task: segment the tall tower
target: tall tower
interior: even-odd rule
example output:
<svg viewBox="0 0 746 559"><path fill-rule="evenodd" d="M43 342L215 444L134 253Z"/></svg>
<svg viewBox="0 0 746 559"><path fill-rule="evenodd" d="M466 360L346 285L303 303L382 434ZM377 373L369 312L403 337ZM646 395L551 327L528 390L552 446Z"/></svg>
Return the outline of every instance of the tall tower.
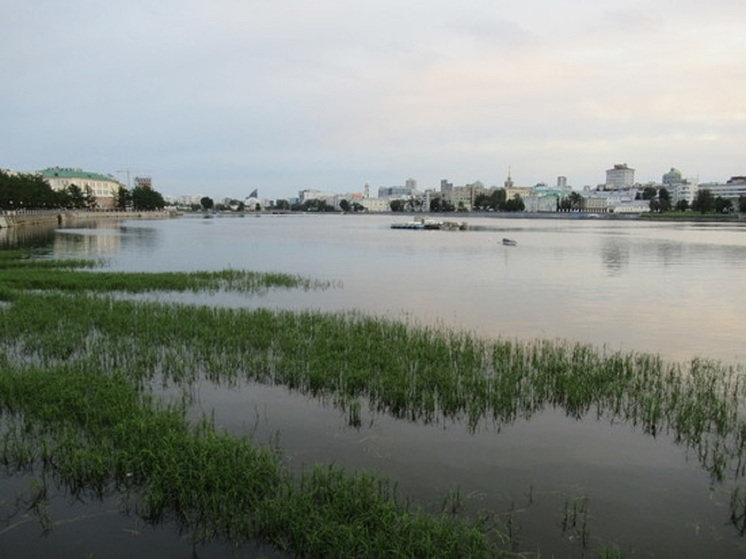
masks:
<svg viewBox="0 0 746 559"><path fill-rule="evenodd" d="M370 197L370 187L368 182L366 182L364 186L364 198L366 198L366 199Z"/></svg>
<svg viewBox="0 0 746 559"><path fill-rule="evenodd" d="M511 177L511 167L509 166L508 170L508 174L507 178L504 183L504 187L507 188L512 188L514 185L513 181Z"/></svg>

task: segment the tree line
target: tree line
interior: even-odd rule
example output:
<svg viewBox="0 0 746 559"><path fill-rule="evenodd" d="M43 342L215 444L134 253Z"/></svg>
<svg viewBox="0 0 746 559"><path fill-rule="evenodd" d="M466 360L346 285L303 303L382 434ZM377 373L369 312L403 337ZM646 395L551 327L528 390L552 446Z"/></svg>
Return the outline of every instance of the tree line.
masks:
<svg viewBox="0 0 746 559"><path fill-rule="evenodd" d="M98 202L90 187L82 187L72 184L61 190L53 190L45 178L38 174L27 173L13 174L0 170L0 208L7 211L18 210L63 209L93 209L99 206ZM165 202L161 194L151 188L139 186L130 189L120 186L114 197L114 208L121 210L130 210L143 211L163 209Z"/></svg>

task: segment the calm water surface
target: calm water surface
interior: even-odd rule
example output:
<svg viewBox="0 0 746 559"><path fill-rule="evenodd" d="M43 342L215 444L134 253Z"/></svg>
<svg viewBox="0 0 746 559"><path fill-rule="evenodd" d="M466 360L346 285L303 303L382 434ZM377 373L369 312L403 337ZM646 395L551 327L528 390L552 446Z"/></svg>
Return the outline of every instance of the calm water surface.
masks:
<svg viewBox="0 0 746 559"><path fill-rule="evenodd" d="M737 363L744 361L746 299L742 294L742 280L746 266L746 229L737 225L651 224L632 221L468 218L476 230L461 232L391 230L391 216L275 216L131 222L57 231L52 238L55 257L100 257L114 270L149 271L237 268L285 272L341 282L341 286L325 291L271 294L265 297L184 295L174 299L219 305L363 311L423 323L470 330L481 336L526 339L537 337L564 338L620 349L660 353L668 359L687 360L699 355ZM482 424L475 434L459 423L429 425L400 421L367 410L361 429L348 428L345 415L330 406L284 389L253 384L229 389L205 383L199 388L192 416L214 411L218 424L235 433L250 431L262 442L277 438L290 463L299 470L317 462L335 462L349 469L370 468L399 482L401 490L432 510L439 510L444 494L458 488L466 511L486 509L502 515L512 511L519 528L520 549L557 557L585 557L580 526L562 530L567 504L588 499L583 524L589 544L616 545L630 557L743 557L746 545L728 523L731 482L713 485L697 459L666 436L648 437L632 426L591 418L578 421L553 408L510 425ZM502 236L517 239L517 247L501 246ZM200 556L219 556L218 552L202 548ZM174 542L166 529L164 542Z"/></svg>
<svg viewBox="0 0 746 559"><path fill-rule="evenodd" d="M134 271L221 269L227 267L286 272L342 282L343 288L313 294L279 293L258 303L242 297L220 296L213 304L259 305L289 308L352 309L471 330L484 337L531 338L565 338L614 348L658 353L677 361L702 356L741 363L746 356L746 298L743 294L743 280L746 275L746 226L723 224L678 224L629 221L534 219L468 219L469 224L482 230L459 232L392 230L393 216L276 216L179 220L101 224L102 229L58 231L53 244L58 257L106 257L112 269ZM502 247L503 235L518 240L518 247Z"/></svg>

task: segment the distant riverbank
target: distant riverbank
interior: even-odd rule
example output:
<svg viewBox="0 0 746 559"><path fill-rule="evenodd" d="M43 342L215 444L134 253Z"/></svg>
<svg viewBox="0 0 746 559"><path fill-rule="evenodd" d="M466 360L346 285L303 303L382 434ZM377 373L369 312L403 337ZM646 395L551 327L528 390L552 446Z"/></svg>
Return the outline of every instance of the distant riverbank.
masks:
<svg viewBox="0 0 746 559"><path fill-rule="evenodd" d="M35 210L29 211L17 210L15 211L6 211L0 215L0 229L32 225L67 224L82 220L115 219L160 219L176 217L177 213L172 210L150 211L107 211L65 210Z"/></svg>

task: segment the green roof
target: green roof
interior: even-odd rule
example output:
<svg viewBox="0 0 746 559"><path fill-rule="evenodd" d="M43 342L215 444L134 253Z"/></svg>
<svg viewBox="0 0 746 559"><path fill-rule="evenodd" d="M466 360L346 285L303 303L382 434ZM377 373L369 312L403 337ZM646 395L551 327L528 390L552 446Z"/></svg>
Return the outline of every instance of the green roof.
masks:
<svg viewBox="0 0 746 559"><path fill-rule="evenodd" d="M48 179L51 178L79 179L85 179L103 181L111 181L118 182L115 178L109 175L105 175L98 173L90 172L79 169L53 167L55 168L48 168L40 172L43 177Z"/></svg>

